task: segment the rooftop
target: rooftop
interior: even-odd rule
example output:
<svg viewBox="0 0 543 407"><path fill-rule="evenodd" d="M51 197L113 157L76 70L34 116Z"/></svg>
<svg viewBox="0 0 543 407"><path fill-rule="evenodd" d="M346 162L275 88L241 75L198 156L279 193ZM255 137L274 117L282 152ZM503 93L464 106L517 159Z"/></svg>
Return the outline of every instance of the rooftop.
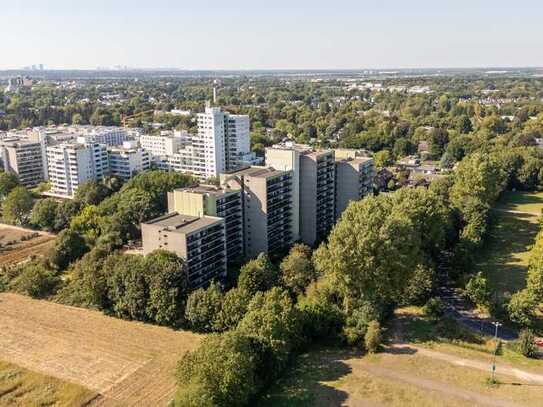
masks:
<svg viewBox="0 0 543 407"><path fill-rule="evenodd" d="M201 184L193 187L184 188L180 188L175 190L176 191L186 192L200 194L207 194L212 196L221 197L227 194L238 191L228 187L219 187L212 185Z"/></svg>
<svg viewBox="0 0 543 407"><path fill-rule="evenodd" d="M222 218L208 216L198 217L194 216L182 215L176 212L171 213L143 223L143 224L160 226L169 231L182 234L188 234L213 225L222 223L223 222Z"/></svg>
<svg viewBox="0 0 543 407"><path fill-rule="evenodd" d="M225 175L236 176L249 176L255 178L266 178L278 176L283 175L289 171L284 171L276 170L270 167L252 166L251 167L247 167L237 170L232 171L225 173Z"/></svg>

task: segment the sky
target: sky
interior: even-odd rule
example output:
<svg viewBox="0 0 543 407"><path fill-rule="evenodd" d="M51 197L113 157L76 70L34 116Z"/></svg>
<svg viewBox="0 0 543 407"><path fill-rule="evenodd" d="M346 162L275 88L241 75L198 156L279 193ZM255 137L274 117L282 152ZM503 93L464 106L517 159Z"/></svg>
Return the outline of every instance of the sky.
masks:
<svg viewBox="0 0 543 407"><path fill-rule="evenodd" d="M14 69L34 64L45 64L47 68L85 69L118 65L140 68L219 69L364 69L466 67L543 67L543 0L326 0L189 0L0 0L0 69Z"/></svg>

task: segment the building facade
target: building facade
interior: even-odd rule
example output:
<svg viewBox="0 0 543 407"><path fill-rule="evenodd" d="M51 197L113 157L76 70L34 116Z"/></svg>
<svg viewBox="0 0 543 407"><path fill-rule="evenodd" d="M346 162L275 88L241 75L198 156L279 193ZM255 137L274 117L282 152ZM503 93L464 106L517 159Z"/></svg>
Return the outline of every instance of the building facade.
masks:
<svg viewBox="0 0 543 407"><path fill-rule="evenodd" d="M221 174L221 184L236 189L241 188L244 220L244 255L249 258L254 257L263 252L267 253L287 248L293 243L292 222L292 172L276 170L264 167L250 167Z"/></svg>
<svg viewBox="0 0 543 407"><path fill-rule="evenodd" d="M33 187L37 185L45 179L42 150L42 144L38 141L11 139L6 139L0 142L0 155L4 171L16 174L21 184L27 187Z"/></svg>
<svg viewBox="0 0 543 407"><path fill-rule="evenodd" d="M105 145L94 143L85 144L75 143L63 143L49 146L46 149L49 180L51 184L51 194L68 197L73 197L79 186L88 180L100 179L109 174L109 164L107 150Z"/></svg>
<svg viewBox="0 0 543 407"><path fill-rule="evenodd" d="M168 193L168 212L176 212L184 215L199 216L210 216L223 218L225 223L226 247L227 259L229 263L235 263L239 261L243 258L243 214L241 190L235 190L208 185L200 185L193 188L188 188L178 189Z"/></svg>
<svg viewBox="0 0 543 407"><path fill-rule="evenodd" d="M351 201L356 201L372 193L375 176L374 162L372 158L364 157L356 158L344 158L336 159L336 219L339 219Z"/></svg>
<svg viewBox="0 0 543 407"><path fill-rule="evenodd" d="M114 147L108 149L108 154L110 174L126 181L137 174L150 168L150 156L149 152L138 147L136 143L132 142L125 142L122 147Z"/></svg>
<svg viewBox="0 0 543 407"><path fill-rule="evenodd" d="M143 248L144 256L155 250L160 249L173 252L185 260L186 271L190 289L195 289L206 286L213 280L225 279L227 273L226 252L226 242L224 220L217 217L204 216L200 217L183 215L174 212L169 214L141 224Z"/></svg>
<svg viewBox="0 0 543 407"><path fill-rule="evenodd" d="M333 226L335 219L335 174L334 151L330 150L320 151L314 151L310 146L291 143L283 143L266 149L266 165L281 170L292 171L293 211L293 238L312 246L324 238Z"/></svg>

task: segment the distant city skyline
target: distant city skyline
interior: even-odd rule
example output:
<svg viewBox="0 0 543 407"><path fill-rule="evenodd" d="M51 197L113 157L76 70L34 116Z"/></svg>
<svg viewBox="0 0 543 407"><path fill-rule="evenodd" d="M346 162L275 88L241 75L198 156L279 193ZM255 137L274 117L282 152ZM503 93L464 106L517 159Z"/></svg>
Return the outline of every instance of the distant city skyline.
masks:
<svg viewBox="0 0 543 407"><path fill-rule="evenodd" d="M534 0L505 1L461 0L447 3L424 0L401 1L391 0L384 5L375 0L295 1L278 0L266 3L243 0L233 0L227 3L209 0L181 4L177 1L159 0L152 2L132 0L80 2L64 0L26 0L23 5L9 3L2 6L3 21L0 26L3 40L0 69L13 69L42 64L51 69L94 69L98 67L126 66L132 68L170 68L200 70L307 69L371 69L501 67L543 67L543 26L539 21L543 11L543 4Z"/></svg>

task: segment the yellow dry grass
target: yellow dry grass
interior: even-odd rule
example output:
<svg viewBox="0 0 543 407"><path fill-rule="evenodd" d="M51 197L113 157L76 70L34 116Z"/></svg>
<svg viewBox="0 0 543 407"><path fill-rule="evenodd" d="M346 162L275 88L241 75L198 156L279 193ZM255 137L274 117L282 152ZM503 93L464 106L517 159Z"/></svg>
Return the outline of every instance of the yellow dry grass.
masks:
<svg viewBox="0 0 543 407"><path fill-rule="evenodd" d="M0 295L0 359L38 372L81 385L100 394L93 404L116 406L155 406L164 405L171 399L175 388L174 371L177 360L187 351L197 347L201 339L199 335L141 323L125 321L105 316L99 312L31 299L20 295L4 293Z"/></svg>
<svg viewBox="0 0 543 407"><path fill-rule="evenodd" d="M48 376L28 370L12 364L0 361L0 407L7 407L45 406L58 407L74 407L84 405L96 397L95 393L79 385L67 382Z"/></svg>

